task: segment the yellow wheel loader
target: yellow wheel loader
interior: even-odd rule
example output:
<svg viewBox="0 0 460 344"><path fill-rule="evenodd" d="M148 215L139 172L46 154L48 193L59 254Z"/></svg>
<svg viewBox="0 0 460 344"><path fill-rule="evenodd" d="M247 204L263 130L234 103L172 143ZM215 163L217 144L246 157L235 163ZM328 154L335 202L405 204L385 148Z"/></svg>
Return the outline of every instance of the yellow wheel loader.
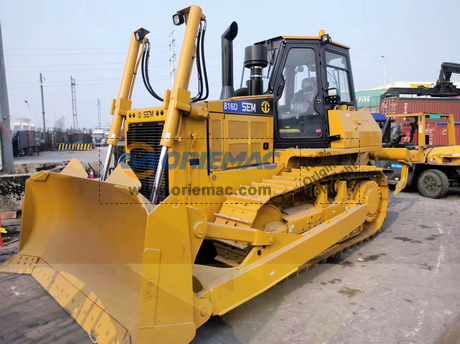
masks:
<svg viewBox="0 0 460 344"><path fill-rule="evenodd" d="M323 32L314 37L281 36L259 42L245 49L244 68L241 87L233 89L233 42L237 34L237 23L232 23L222 36L222 91L220 100L206 101L209 92L204 51L206 20L200 7L192 6L173 14L174 25L187 24L173 87L161 96L155 92L149 80L148 63L150 48L146 30L141 28L133 33L118 98L112 104L113 119L108 141L108 152L100 181L89 179L80 163L73 159L61 173L41 171L27 181L23 212L19 253L0 268L2 272L31 274L87 332L94 343L188 343L194 338L195 331L213 315L222 315L266 290L295 272L375 235L381 227L387 212L389 193L386 178L381 169L368 165L370 159L396 159L410 165L407 150L387 151L381 147L382 132L368 111L355 111L355 95L348 47L334 42ZM162 102L162 106L133 110L131 101L134 79L140 69L147 91ZM113 172L109 175L113 150L120 140L125 140L126 152ZM188 89L194 62L197 66L198 92L193 96ZM405 186L402 179L397 191Z"/></svg>

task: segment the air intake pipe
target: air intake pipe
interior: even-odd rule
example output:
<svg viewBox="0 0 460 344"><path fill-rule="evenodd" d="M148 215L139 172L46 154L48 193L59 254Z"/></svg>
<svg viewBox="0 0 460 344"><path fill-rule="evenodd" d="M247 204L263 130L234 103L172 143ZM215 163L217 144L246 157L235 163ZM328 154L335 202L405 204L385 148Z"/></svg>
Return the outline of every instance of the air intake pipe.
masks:
<svg viewBox="0 0 460 344"><path fill-rule="evenodd" d="M232 22L232 23L222 35L221 38L222 62L222 89L220 99L226 99L230 98L234 96L233 75L233 41L236 37L238 32L238 26L236 22Z"/></svg>
<svg viewBox="0 0 460 344"><path fill-rule="evenodd" d="M250 69L250 79L247 81L248 95L259 95L263 94L263 80L262 69L268 65L267 54L267 47L264 45L252 45L245 48L245 54L244 67Z"/></svg>

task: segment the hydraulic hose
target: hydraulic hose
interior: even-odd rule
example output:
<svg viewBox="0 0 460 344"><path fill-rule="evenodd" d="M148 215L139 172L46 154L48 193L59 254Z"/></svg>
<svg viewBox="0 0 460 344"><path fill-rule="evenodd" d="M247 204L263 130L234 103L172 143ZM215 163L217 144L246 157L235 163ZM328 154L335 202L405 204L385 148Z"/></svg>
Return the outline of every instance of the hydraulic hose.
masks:
<svg viewBox="0 0 460 344"><path fill-rule="evenodd" d="M205 36L207 25L207 23L205 19L202 31L201 44L201 54L203 71L205 86L205 94L201 99L201 100L205 100L208 98L209 94L209 88L207 72L206 67L205 57L204 48Z"/></svg>
<svg viewBox="0 0 460 344"><path fill-rule="evenodd" d="M202 29L202 25L200 22L200 28L198 32L196 42L197 42L196 47L196 65L197 69L198 89L198 93L195 97L191 98L191 101L194 102L201 100L203 88L203 83L201 65L201 52L200 45L201 47Z"/></svg>
<svg viewBox="0 0 460 344"><path fill-rule="evenodd" d="M162 102L163 102L163 98L160 97L153 89L150 82L149 77L148 69L150 52L150 43L148 42L147 41L146 46L142 58L141 68L143 81L145 86L147 90L153 97Z"/></svg>

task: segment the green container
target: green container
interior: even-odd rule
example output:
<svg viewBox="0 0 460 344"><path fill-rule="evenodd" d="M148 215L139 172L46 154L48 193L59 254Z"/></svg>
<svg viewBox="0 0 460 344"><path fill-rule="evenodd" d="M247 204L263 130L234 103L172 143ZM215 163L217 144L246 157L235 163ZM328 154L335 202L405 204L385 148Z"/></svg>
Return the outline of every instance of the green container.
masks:
<svg viewBox="0 0 460 344"><path fill-rule="evenodd" d="M370 90L366 91L356 91L357 109L361 109L365 107L369 108L374 107L379 107L380 105L380 96L387 90Z"/></svg>

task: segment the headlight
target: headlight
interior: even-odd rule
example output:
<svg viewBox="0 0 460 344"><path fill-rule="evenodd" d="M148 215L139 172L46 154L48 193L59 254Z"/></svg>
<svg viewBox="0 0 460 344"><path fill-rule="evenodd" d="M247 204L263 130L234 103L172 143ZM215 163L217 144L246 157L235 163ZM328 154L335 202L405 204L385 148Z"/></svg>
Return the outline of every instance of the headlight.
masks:
<svg viewBox="0 0 460 344"><path fill-rule="evenodd" d="M180 13L177 13L172 16L174 25L178 26L182 25L185 21L184 15Z"/></svg>

